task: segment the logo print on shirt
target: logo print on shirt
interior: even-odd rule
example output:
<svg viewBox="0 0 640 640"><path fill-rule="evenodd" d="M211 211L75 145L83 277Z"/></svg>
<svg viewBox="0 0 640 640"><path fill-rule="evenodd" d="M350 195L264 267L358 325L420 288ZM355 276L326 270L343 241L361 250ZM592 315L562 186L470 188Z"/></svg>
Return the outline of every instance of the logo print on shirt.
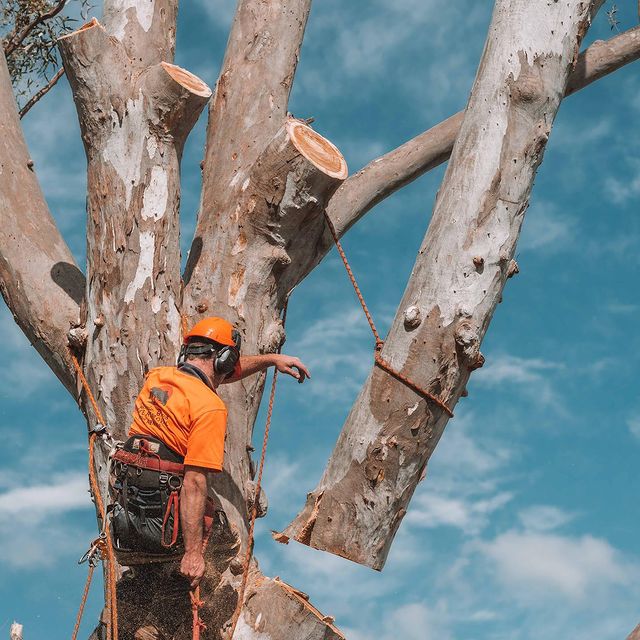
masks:
<svg viewBox="0 0 640 640"><path fill-rule="evenodd" d="M152 387L150 392L153 400L159 401L162 405L166 405L171 393L169 389L164 389L157 387Z"/></svg>

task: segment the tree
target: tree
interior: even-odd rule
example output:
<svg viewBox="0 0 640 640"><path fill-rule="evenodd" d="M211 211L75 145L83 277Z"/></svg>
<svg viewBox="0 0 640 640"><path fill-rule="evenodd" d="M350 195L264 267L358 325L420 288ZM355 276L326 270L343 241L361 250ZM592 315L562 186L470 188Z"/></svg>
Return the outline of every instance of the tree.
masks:
<svg viewBox="0 0 640 640"><path fill-rule="evenodd" d="M285 338L280 315L290 292L333 246L323 217L326 210L340 236L378 201L453 153L427 235L382 355L453 408L472 370L483 362L478 349L505 283L516 269L512 259L533 179L562 95L639 56L637 29L575 57L598 3L555 5L545 15L521 1L499 1L465 117L455 116L345 180L345 167L338 150L298 120L287 119L287 103L310 3L240 1L209 116L201 210L187 268L181 282L178 237L179 163L184 141L211 92L197 77L172 65L176 3L105 3L105 16L62 38L59 44L79 115L88 162L88 256L86 282L57 231L40 192L20 132L7 72L3 69L1 158L0 193L9 218L0 235L3 293L19 324L65 386L75 395L79 393L67 346L83 357L86 374L115 435L121 438L145 370L175 360L183 315L190 324L203 315L221 314L237 322L250 351L274 351ZM354 407L324 478L286 535L380 569L413 491L448 419L446 413L381 370L374 369ZM227 439L226 472L215 484L231 519L246 540L247 501L252 473L246 452L265 380L259 378L227 389L232 428ZM253 626L262 613L261 631L276 637L337 637L340 633L294 590L279 581L264 579L255 565L241 624ZM209 577L216 593L206 611L210 630L221 629L233 610L238 568L233 561L221 576L212 565ZM133 580L120 589L123 625L143 626L147 613L133 599L138 586ZM91 428L96 418L85 396L80 401ZM106 448L98 450L98 468L104 484ZM160 626L176 627L161 615L176 611L153 612ZM365 442L357 450L350 443L354 432Z"/></svg>

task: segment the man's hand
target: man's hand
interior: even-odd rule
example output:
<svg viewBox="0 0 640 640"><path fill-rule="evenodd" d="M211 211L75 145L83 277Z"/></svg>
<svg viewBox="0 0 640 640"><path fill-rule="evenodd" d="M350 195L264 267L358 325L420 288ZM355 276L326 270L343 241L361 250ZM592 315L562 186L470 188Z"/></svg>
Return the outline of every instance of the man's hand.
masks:
<svg viewBox="0 0 640 640"><path fill-rule="evenodd" d="M297 379L299 383L303 383L306 378L311 378L310 372L308 370L301 360L296 357L290 356L283 354L273 354L273 363L279 372L287 374Z"/></svg>
<svg viewBox="0 0 640 640"><path fill-rule="evenodd" d="M199 583L205 572L205 562L202 552L193 551L189 553L185 553L182 559L179 572L189 580L191 589L194 589Z"/></svg>

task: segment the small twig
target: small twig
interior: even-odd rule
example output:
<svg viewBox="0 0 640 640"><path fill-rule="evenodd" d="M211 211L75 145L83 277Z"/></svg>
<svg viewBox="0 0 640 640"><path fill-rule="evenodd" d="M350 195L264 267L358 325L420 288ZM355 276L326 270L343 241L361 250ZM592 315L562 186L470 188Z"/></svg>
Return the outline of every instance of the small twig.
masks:
<svg viewBox="0 0 640 640"><path fill-rule="evenodd" d="M16 35L14 35L5 43L5 56L7 57L13 53L22 43L25 39L33 30L37 26L56 16L64 7L67 1L68 0L59 0L55 6L49 11L39 15L20 32Z"/></svg>
<svg viewBox="0 0 640 640"><path fill-rule="evenodd" d="M29 110L54 86L64 73L64 68L61 67L48 83L31 97L20 110L19 113L20 118L24 117Z"/></svg>
<svg viewBox="0 0 640 640"><path fill-rule="evenodd" d="M609 24L610 24L611 30L615 29L618 33L620 31L618 26L620 23L618 19L617 20L617 15L618 9L616 4L612 4L611 8L606 12Z"/></svg>

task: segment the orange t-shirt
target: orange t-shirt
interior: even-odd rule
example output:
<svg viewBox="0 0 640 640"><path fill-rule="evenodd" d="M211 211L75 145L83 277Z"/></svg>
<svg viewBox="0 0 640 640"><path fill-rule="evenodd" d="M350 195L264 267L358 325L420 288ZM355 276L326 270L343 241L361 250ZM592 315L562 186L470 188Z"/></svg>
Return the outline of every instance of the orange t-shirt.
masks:
<svg viewBox="0 0 640 640"><path fill-rule="evenodd" d="M201 380L174 367L157 367L148 372L144 385L136 400L129 435L148 435L158 438L170 448L184 457L184 464L218 470L222 470L224 454L224 446L227 418L227 408L218 395Z"/></svg>

